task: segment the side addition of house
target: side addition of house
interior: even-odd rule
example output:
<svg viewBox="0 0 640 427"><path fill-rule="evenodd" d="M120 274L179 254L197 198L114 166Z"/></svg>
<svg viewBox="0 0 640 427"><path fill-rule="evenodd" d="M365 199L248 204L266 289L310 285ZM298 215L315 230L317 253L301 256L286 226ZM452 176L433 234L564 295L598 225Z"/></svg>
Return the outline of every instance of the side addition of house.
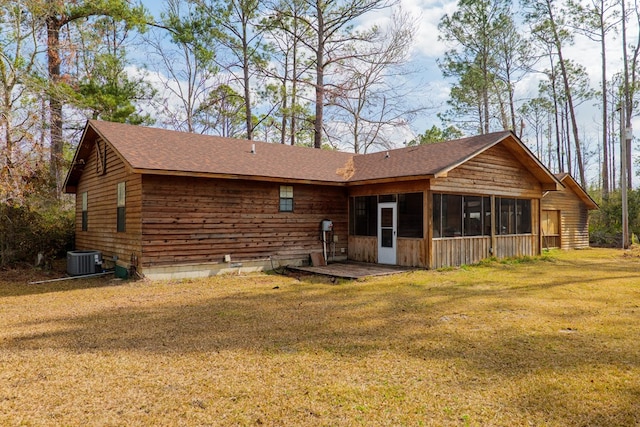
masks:
<svg viewBox="0 0 640 427"><path fill-rule="evenodd" d="M567 173L556 175L557 179L563 184L563 188L559 191L545 193L542 199L541 230L544 248L580 249L589 247L589 210L598 209L598 205L578 183Z"/></svg>

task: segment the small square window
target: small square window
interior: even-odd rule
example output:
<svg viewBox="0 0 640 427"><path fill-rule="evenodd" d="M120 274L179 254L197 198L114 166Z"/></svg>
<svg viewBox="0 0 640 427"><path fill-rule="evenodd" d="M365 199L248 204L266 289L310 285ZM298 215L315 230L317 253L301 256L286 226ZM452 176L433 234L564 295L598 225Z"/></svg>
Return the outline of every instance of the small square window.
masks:
<svg viewBox="0 0 640 427"><path fill-rule="evenodd" d="M282 212L293 212L293 186L286 186L282 185L284 186L280 186L280 195L279 210Z"/></svg>

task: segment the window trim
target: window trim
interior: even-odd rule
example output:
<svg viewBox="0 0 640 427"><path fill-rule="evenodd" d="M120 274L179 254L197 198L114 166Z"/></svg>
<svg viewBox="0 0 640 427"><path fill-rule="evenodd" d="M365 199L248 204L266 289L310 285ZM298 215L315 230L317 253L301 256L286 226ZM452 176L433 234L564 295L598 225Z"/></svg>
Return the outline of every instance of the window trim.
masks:
<svg viewBox="0 0 640 427"><path fill-rule="evenodd" d="M294 190L292 185L280 185L279 190L279 212L294 212Z"/></svg>

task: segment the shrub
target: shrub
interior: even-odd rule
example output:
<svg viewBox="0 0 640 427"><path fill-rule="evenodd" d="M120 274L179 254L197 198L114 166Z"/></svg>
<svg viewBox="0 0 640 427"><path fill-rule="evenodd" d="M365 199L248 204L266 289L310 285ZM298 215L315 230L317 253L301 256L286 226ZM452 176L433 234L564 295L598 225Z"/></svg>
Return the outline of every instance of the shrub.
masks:
<svg viewBox="0 0 640 427"><path fill-rule="evenodd" d="M74 235L74 212L70 209L64 207L61 203L55 202L46 207L39 210L30 209L27 205L16 206L9 204L0 205L0 266L5 266L23 262L32 263L36 260L37 254L42 253L48 260L62 255L73 247Z"/></svg>

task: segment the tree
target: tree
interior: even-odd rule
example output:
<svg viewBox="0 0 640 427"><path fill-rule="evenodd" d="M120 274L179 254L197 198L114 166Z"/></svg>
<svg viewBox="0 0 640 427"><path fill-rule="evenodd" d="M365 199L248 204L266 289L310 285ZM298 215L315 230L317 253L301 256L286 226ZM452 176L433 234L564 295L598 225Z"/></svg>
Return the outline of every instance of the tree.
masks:
<svg viewBox="0 0 640 427"><path fill-rule="evenodd" d="M478 68L465 64L456 64L450 63L449 70L443 72L446 77L456 76L457 81L452 84L450 91L449 98L446 102L450 109L438 115L444 123L455 123L457 127L474 134L481 134L486 133L486 126L490 126L492 114L485 106L492 105L494 97L486 91L488 83L482 75ZM497 86L493 82L493 75L491 75L492 81L488 85L493 87ZM488 97L486 104L484 97Z"/></svg>
<svg viewBox="0 0 640 427"><path fill-rule="evenodd" d="M552 123L554 114L553 105L549 98L540 96L532 99L523 104L519 110L520 114L529 125L528 128L533 130L535 141L535 152L538 158L544 161L546 157L546 165L549 169L553 169L553 157L554 151L551 143L552 141ZM545 145L546 147L546 156L545 155Z"/></svg>
<svg viewBox="0 0 640 427"><path fill-rule="evenodd" d="M314 91L315 91L314 148L322 148L324 113L329 72L334 65L358 54L348 49L356 41L367 42L362 32L355 32L351 26L356 19L369 12L389 7L387 0L347 0L341 1L303 0L304 10L297 17L303 28L302 32L314 35L301 41L304 46L312 52L315 77ZM289 10L279 10L276 12L289 18L293 18Z"/></svg>
<svg viewBox="0 0 640 427"><path fill-rule="evenodd" d="M587 5L571 0L569 4L569 9L576 28L590 39L600 44L601 58L601 80L602 122L602 140L603 156L601 164L601 178L603 199L607 200L610 189L608 165L610 158L608 118L609 114L607 97L608 93L607 82L607 51L606 46L607 34L615 30L621 21L617 8L618 0L592 0Z"/></svg>
<svg viewBox="0 0 640 427"><path fill-rule="evenodd" d="M453 126L449 126L445 128L440 128L434 125L429 129L427 129L424 133L419 135L406 145L411 146L443 142L456 139L463 137L463 132Z"/></svg>
<svg viewBox="0 0 640 427"><path fill-rule="evenodd" d="M272 53L272 59L277 65L266 70L269 79L274 79L277 83L269 87L271 96L278 107L273 113L280 116L280 123L271 120L271 126L279 126L280 132L279 142L285 145L287 141L294 146L300 137L306 139L309 117L308 103L304 100L300 86L309 84L309 71L312 65L308 52L301 41L313 36L301 21L305 6L303 0L282 0L271 5L271 9L275 11L260 23L269 35L270 44L269 48Z"/></svg>
<svg viewBox="0 0 640 427"><path fill-rule="evenodd" d="M530 41L523 37L515 23L510 11L502 17L501 22L502 30L498 33L495 52L498 66L495 72L497 77L503 84L508 96L508 101L510 121L505 123L504 128L510 128L521 136L522 134L522 127L518 133L515 100L515 86L519 82L526 76L537 59L535 55L531 55L532 49ZM499 86L495 90L500 91Z"/></svg>
<svg viewBox="0 0 640 427"><path fill-rule="evenodd" d="M48 96L50 127L50 178L56 194L60 193L62 181L63 133L63 101L69 94L66 73L64 69L64 62L65 50L74 44L72 39L63 44L61 37L72 33L63 31L70 24L77 21L97 16L109 16L117 20L126 22L130 25L136 25L141 29L146 21L145 11L141 5L133 6L126 0L76 0L72 1L54 0L39 0L38 8L34 8L34 14L45 26L47 38L47 70L49 85Z"/></svg>
<svg viewBox="0 0 640 427"><path fill-rule="evenodd" d="M582 160L584 147L581 145L571 148L571 117L568 100L569 98L564 85L565 78L558 71L561 67L554 61L550 69L543 71L548 78L539 82L539 96L552 100L553 104L557 143L558 172L562 173L566 171L571 174L582 165L584 171L584 164ZM573 61L567 60L564 65L568 84L572 89L572 95L573 105L577 106L593 97L593 92L590 86L589 79L585 68ZM576 156L574 165L573 155L574 151ZM556 59L552 55L551 60Z"/></svg>
<svg viewBox="0 0 640 427"><path fill-rule="evenodd" d="M326 106L336 107L336 119L338 131L333 134L329 133L330 138L340 141L340 145L350 146L355 153L365 153L374 146L381 148L391 148L399 129L407 126L407 122L418 112L425 109L419 105L411 105L407 101L416 90L414 86L406 83L409 73L405 67L416 29L416 21L407 13L397 9L393 14L387 28L383 29L376 27L371 32L366 43L355 42L351 49L355 53L336 65L336 74L344 76L341 82L336 81L326 92Z"/></svg>
<svg viewBox="0 0 640 427"><path fill-rule="evenodd" d="M153 56L158 59L155 65L160 87L159 99L157 99L156 108L164 125L180 131L205 134L216 130L210 128L212 121L206 117L207 111L201 105L207 98L221 83L219 78L219 68L215 63L217 49L215 45L201 43L198 36L201 31L200 26L204 24L195 14L195 7L194 3L177 0L166 0L166 9L162 12L160 22L152 24L153 29L145 39L153 49Z"/></svg>
<svg viewBox="0 0 640 427"><path fill-rule="evenodd" d="M623 74L624 78L623 85L623 98L624 102L622 107L626 108L625 115L625 125L626 129L631 129L631 122L636 106L635 96L640 92L640 86L638 82L640 71L640 32L635 46L628 46L626 25L628 16L631 16L631 11L625 7L625 0L621 0L622 14L622 22ZM627 135L624 143L626 156L627 184L628 188L632 188L632 161L631 142L630 135ZM637 23L640 25L640 12L638 9L638 3L636 0L634 9ZM629 47L632 47L632 53L628 52Z"/></svg>
<svg viewBox="0 0 640 427"><path fill-rule="evenodd" d="M153 97L154 93L149 83L145 81L143 77L130 77L126 70L128 63L125 47L125 43L129 36L129 31L126 26L110 17L98 17L91 25L93 31L79 31L79 35L82 45L76 55L77 69L82 69L81 73L77 78L79 82L72 84L78 88L76 96L73 101L76 106L88 111L89 115L94 119L135 124L151 124L153 121L149 114L144 114L137 111L136 103L149 100Z"/></svg>
<svg viewBox="0 0 640 427"><path fill-rule="evenodd" d="M262 41L263 35L260 26L256 25L259 18L262 14L260 7L262 3L257 0L191 0L197 5L195 13L204 25L200 25L198 36L202 38L201 43L216 44L225 49L223 54L219 49L216 60L220 67L232 74L235 79L234 83L239 85L243 94L246 132L247 139L253 139L253 132L256 125L254 121L252 81L260 75L267 62L266 52Z"/></svg>
<svg viewBox="0 0 640 427"><path fill-rule="evenodd" d="M551 0L524 0L524 4L529 9L526 15L526 19L532 26L532 34L540 41L548 46L553 47L554 53L557 57L563 86L570 117L569 124L571 127L575 145L580 182L583 187L586 187L586 181L577 121L572 90L569 80L569 73L563 52L563 48L565 44L571 41L571 35L568 29L565 21L566 11L561 11L556 8Z"/></svg>
<svg viewBox="0 0 640 427"><path fill-rule="evenodd" d="M33 185L40 177L43 171L41 160L42 151L38 145L38 135L41 131L40 126L38 98L40 94L40 80L36 72L38 56L42 54L37 40L38 24L29 13L25 13L25 8L31 4L24 5L16 1L11 1L0 4L0 162L0 204L22 205L33 190Z"/></svg>
<svg viewBox="0 0 640 427"><path fill-rule="evenodd" d="M245 125L246 115L244 109L246 105L242 96L236 92L228 85L220 85L211 91L195 111L194 117L196 122L222 136L240 138L244 133L243 123Z"/></svg>
<svg viewBox="0 0 640 427"><path fill-rule="evenodd" d="M438 27L441 33L441 39L449 43L453 43L454 47L446 52L443 60L439 64L445 76L457 79L458 84L456 92L452 89L451 103L459 113L463 111L466 105L476 111L480 133L488 133L491 129L491 120L495 115L492 109L492 102L503 88L499 83L498 71L501 65L498 54L503 28L507 28L510 21L509 0L459 0L458 10L451 15L446 15L442 18ZM465 96L467 90L474 95Z"/></svg>

